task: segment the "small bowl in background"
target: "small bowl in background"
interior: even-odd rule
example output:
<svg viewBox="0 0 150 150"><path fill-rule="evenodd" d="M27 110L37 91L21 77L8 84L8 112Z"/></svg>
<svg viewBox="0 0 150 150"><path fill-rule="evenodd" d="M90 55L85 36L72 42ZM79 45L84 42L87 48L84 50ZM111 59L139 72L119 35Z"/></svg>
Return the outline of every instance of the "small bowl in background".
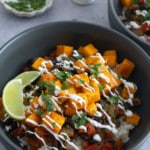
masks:
<svg viewBox="0 0 150 150"><path fill-rule="evenodd" d="M108 3L108 15L110 24L112 28L124 34L133 40L143 48L148 54L149 56L150 54L150 43L147 42L141 39L131 31L127 28L126 27L119 17L120 16L122 15L122 7L120 1L121 0L109 0Z"/></svg>
<svg viewBox="0 0 150 150"><path fill-rule="evenodd" d="M6 0L0 0L0 2L4 7L7 11L17 16L22 17L31 17L39 15L43 13L51 7L53 3L53 0L46 0L45 2L45 6L42 7L42 8L35 10L27 12L28 11L19 11L12 7L7 4L6 1L9 2Z"/></svg>

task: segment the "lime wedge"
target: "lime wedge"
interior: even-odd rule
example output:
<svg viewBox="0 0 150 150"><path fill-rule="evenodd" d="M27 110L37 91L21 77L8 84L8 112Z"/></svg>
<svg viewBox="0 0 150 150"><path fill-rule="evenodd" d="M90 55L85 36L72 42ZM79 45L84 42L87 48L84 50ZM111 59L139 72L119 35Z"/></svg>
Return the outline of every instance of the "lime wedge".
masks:
<svg viewBox="0 0 150 150"><path fill-rule="evenodd" d="M23 88L30 84L38 78L41 74L39 71L28 71L24 72L16 76L15 79L21 79L22 80L22 84Z"/></svg>
<svg viewBox="0 0 150 150"><path fill-rule="evenodd" d="M2 98L3 104L5 110L10 116L11 117L17 120L21 120L25 118L24 112L23 101L23 97L22 80L20 79L12 79L14 80L10 80L5 86L3 90Z"/></svg>

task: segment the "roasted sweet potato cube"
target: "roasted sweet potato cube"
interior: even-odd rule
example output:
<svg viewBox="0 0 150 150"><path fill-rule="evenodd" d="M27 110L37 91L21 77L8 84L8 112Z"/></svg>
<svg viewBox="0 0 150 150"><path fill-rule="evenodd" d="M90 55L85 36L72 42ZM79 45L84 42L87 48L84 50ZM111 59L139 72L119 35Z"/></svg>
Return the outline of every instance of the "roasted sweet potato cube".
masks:
<svg viewBox="0 0 150 150"><path fill-rule="evenodd" d="M125 99L128 99L131 93L132 94L136 94L134 93L138 90L134 87L127 87L129 88L125 87L124 87L121 92L121 96Z"/></svg>
<svg viewBox="0 0 150 150"><path fill-rule="evenodd" d="M55 81L56 77L54 74L49 73L45 73L41 75L40 82L44 81L48 82L52 82Z"/></svg>
<svg viewBox="0 0 150 150"><path fill-rule="evenodd" d="M89 44L83 47L80 47L79 50L80 54L84 55L82 56L88 57L97 53L98 51L99 50L92 45L93 44Z"/></svg>
<svg viewBox="0 0 150 150"><path fill-rule="evenodd" d="M88 83L89 83L89 78L87 73L83 73L81 74L75 75L69 78L69 79L72 83L73 86L75 86L75 88L82 88L83 84Z"/></svg>
<svg viewBox="0 0 150 150"><path fill-rule="evenodd" d="M121 0L121 3L123 7L127 7L128 8L132 6L133 4L133 0Z"/></svg>
<svg viewBox="0 0 150 150"><path fill-rule="evenodd" d="M74 48L72 46L64 45L57 45L56 52L56 56L58 56L62 54L66 54L69 58L72 56L73 50Z"/></svg>
<svg viewBox="0 0 150 150"><path fill-rule="evenodd" d="M94 57L90 56L92 57L87 57L85 61L87 65L91 65L100 64L102 63L101 59L98 57Z"/></svg>
<svg viewBox="0 0 150 150"><path fill-rule="evenodd" d="M61 115L55 112L51 112L44 114L44 116L42 118L42 124L45 125L51 129L51 130L57 134L59 133L65 121L65 118Z"/></svg>
<svg viewBox="0 0 150 150"><path fill-rule="evenodd" d="M135 68L135 64L131 61L125 58L121 64L119 64L115 71L117 71L115 72L125 78L128 78L134 69Z"/></svg>
<svg viewBox="0 0 150 150"><path fill-rule="evenodd" d="M68 103L68 105L67 103L64 109L65 114L71 116L76 114L76 109L72 104Z"/></svg>
<svg viewBox="0 0 150 150"><path fill-rule="evenodd" d="M62 84L60 80L57 80L54 82L55 86L56 86L60 88L62 87Z"/></svg>
<svg viewBox="0 0 150 150"><path fill-rule="evenodd" d="M117 62L117 55L116 50L107 50L103 53L103 57L107 63L110 68L114 68L112 67L116 66Z"/></svg>
<svg viewBox="0 0 150 150"><path fill-rule="evenodd" d="M126 122L127 122L131 124L136 126L137 125L138 125L141 117L136 113L133 113L132 116L127 116L126 118Z"/></svg>
<svg viewBox="0 0 150 150"><path fill-rule="evenodd" d="M35 127L39 125L41 120L41 118L37 113L33 112L31 112L33 113L29 115L25 120L25 124L26 124L30 127Z"/></svg>
<svg viewBox="0 0 150 150"><path fill-rule="evenodd" d="M88 67L84 61L82 60L78 60L74 62L74 67L76 70L78 74L82 73L87 71Z"/></svg>
<svg viewBox="0 0 150 150"><path fill-rule="evenodd" d="M100 73L98 77L99 77L100 84L101 83L104 85L108 85L106 86L105 86L104 91L107 93L109 90L110 87L110 90L115 88L119 86L120 86L121 82L121 80L117 77L112 74L112 73L107 70L105 70L101 73Z"/></svg>
<svg viewBox="0 0 150 150"><path fill-rule="evenodd" d="M39 70L39 67L43 67L49 70L50 71L52 69L53 65L51 61L49 60L47 60L41 57L38 58L33 62L32 67L33 69L38 70ZM41 64L44 63L44 65Z"/></svg>
<svg viewBox="0 0 150 150"><path fill-rule="evenodd" d="M36 109L41 109L45 110L46 109L46 105L45 101L41 98L37 96L36 96L32 99L34 100L30 100L30 104L31 108Z"/></svg>
<svg viewBox="0 0 150 150"><path fill-rule="evenodd" d="M78 110L80 110L86 108L86 107L88 103L88 98L86 94L87 93L80 93L76 94L69 94L69 96L70 104L74 104L72 105Z"/></svg>
<svg viewBox="0 0 150 150"><path fill-rule="evenodd" d="M88 103L91 104L89 103L99 102L101 100L100 93L98 91L92 92L87 91L86 94L88 98Z"/></svg>
<svg viewBox="0 0 150 150"><path fill-rule="evenodd" d="M94 116L95 112L96 114L97 108L97 107L95 103L90 103L92 104L88 104L87 109L89 117L90 116Z"/></svg>
<svg viewBox="0 0 150 150"><path fill-rule="evenodd" d="M65 90L60 90L62 91L58 94L59 98L59 101L63 102L62 103L70 99L66 96L69 94L76 94L77 92L75 88L73 87L69 87L69 88Z"/></svg>

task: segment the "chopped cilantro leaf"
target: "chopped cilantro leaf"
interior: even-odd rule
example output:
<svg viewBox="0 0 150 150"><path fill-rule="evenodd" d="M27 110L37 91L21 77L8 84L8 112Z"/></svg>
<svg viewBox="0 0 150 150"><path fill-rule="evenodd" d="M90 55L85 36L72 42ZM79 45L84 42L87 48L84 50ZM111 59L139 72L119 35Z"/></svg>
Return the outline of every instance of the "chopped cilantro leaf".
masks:
<svg viewBox="0 0 150 150"><path fill-rule="evenodd" d="M102 65L100 64L96 64L92 66L89 66L90 73L94 75L96 77L98 77L98 73L99 67Z"/></svg>
<svg viewBox="0 0 150 150"><path fill-rule="evenodd" d="M104 84L100 83L98 84L101 92L102 91L104 90L106 86Z"/></svg>
<svg viewBox="0 0 150 150"><path fill-rule="evenodd" d="M56 88L54 84L51 83L49 87L48 88L48 92L49 94L53 94Z"/></svg>
<svg viewBox="0 0 150 150"><path fill-rule="evenodd" d="M46 95L43 94L42 97L46 104L46 107L47 111L53 111L54 110L54 106L52 100L51 101L50 96Z"/></svg>
<svg viewBox="0 0 150 150"><path fill-rule="evenodd" d="M66 82L63 82L61 89L64 90L68 89L68 86Z"/></svg>
<svg viewBox="0 0 150 150"><path fill-rule="evenodd" d="M77 116L78 115L74 115L73 114L72 119L75 123L76 127L79 128L81 126L86 124L86 113L83 113L81 117Z"/></svg>
<svg viewBox="0 0 150 150"><path fill-rule="evenodd" d="M84 84L86 82L84 80L80 79L77 81L81 84Z"/></svg>
<svg viewBox="0 0 150 150"><path fill-rule="evenodd" d="M44 114L44 110L40 109L38 109L37 108L36 113L41 116L42 115Z"/></svg>
<svg viewBox="0 0 150 150"><path fill-rule="evenodd" d="M62 81L64 81L72 75L68 72L64 71L60 71L56 73L56 77Z"/></svg>
<svg viewBox="0 0 150 150"><path fill-rule="evenodd" d="M119 99L119 97L117 96L113 96L111 97L110 97L107 99L109 103L110 101L110 104L116 104L117 106Z"/></svg>

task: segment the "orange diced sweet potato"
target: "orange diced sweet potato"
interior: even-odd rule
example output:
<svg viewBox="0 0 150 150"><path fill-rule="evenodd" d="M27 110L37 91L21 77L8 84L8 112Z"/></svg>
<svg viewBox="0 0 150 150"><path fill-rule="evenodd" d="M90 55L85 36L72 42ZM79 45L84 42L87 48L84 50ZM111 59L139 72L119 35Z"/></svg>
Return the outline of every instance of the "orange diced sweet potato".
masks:
<svg viewBox="0 0 150 150"><path fill-rule="evenodd" d="M133 125L138 125L140 120L140 116L136 113L132 113L134 114L131 116L127 116L126 118L126 122L127 122Z"/></svg>
<svg viewBox="0 0 150 150"><path fill-rule="evenodd" d="M61 115L55 112L52 112L44 114L44 116L42 118L42 124L46 125L48 127L54 132L58 134L60 131L65 121L65 118Z"/></svg>
<svg viewBox="0 0 150 150"><path fill-rule="evenodd" d="M125 78L128 78L134 69L135 68L135 64L131 61L127 59L124 59L122 63L118 65L118 66L115 71L117 71L115 72Z"/></svg>
<svg viewBox="0 0 150 150"><path fill-rule="evenodd" d="M36 109L41 109L45 110L46 108L46 104L44 100L36 96L35 96L33 100L30 100L30 104L31 108Z"/></svg>
<svg viewBox="0 0 150 150"><path fill-rule="evenodd" d="M69 100L70 104L73 104L74 103L76 109L79 110L86 108L86 107L88 103L88 98L86 94L87 93L77 93L79 94L74 94L70 96Z"/></svg>
<svg viewBox="0 0 150 150"><path fill-rule="evenodd" d="M65 90L60 90L62 91L58 94L59 98L59 101L63 102L62 103L70 99L66 96L69 94L76 94L77 92L75 88L73 87L69 87L69 88Z"/></svg>
<svg viewBox="0 0 150 150"><path fill-rule="evenodd" d="M99 57L87 57L86 60L86 64L89 65L101 64L102 62Z"/></svg>
<svg viewBox="0 0 150 150"><path fill-rule="evenodd" d="M26 124L30 127L34 127L38 126L41 120L41 118L37 113L33 112L32 113L32 114L28 116L25 120L25 124Z"/></svg>
<svg viewBox="0 0 150 150"><path fill-rule="evenodd" d="M113 89L119 86L120 86L121 82L122 81L107 70L105 70L99 75L99 79L100 83L102 83L103 85L107 85L111 88L109 89ZM108 87L105 87L104 90L106 93L109 91Z"/></svg>
<svg viewBox="0 0 150 150"><path fill-rule="evenodd" d="M88 104L87 108L88 112L88 115L93 116L94 116L95 112L96 114L97 108L97 107L95 103L90 103L92 104Z"/></svg>
<svg viewBox="0 0 150 150"><path fill-rule="evenodd" d="M117 61L117 55L116 50L107 50L103 53L103 57L107 63L110 68L112 68L116 65Z"/></svg>
<svg viewBox="0 0 150 150"><path fill-rule="evenodd" d="M80 47L79 50L80 53L86 57L88 57L97 53L98 51L99 50L92 45L93 44L89 44L83 47Z"/></svg>
<svg viewBox="0 0 150 150"><path fill-rule="evenodd" d="M65 114L71 116L76 114L76 109L72 104L68 103L68 105L67 103L64 109Z"/></svg>
<svg viewBox="0 0 150 150"><path fill-rule="evenodd" d="M39 67L42 67L42 63L45 62L46 68L50 71L52 69L53 65L51 62L52 61L48 61L41 57L38 58L33 62L32 67L33 69L38 70L39 70Z"/></svg>
<svg viewBox="0 0 150 150"><path fill-rule="evenodd" d="M133 0L121 0L121 3L123 7L127 7L127 8L132 6L133 2Z"/></svg>
<svg viewBox="0 0 150 150"><path fill-rule="evenodd" d="M121 92L121 96L126 99L130 98L129 97L130 92L131 94L135 94L136 90L136 88L128 87L128 89L125 87L124 87Z"/></svg>
<svg viewBox="0 0 150 150"><path fill-rule="evenodd" d="M69 58L72 56L73 50L74 48L72 46L62 45L57 45L56 54L56 56L58 56L62 54L66 54Z"/></svg>
<svg viewBox="0 0 150 150"><path fill-rule="evenodd" d="M88 67L84 61L82 60L78 60L74 62L74 66L77 72L78 74L79 72L79 74L87 71Z"/></svg>
<svg viewBox="0 0 150 150"><path fill-rule="evenodd" d="M57 77L53 74L49 73L46 73L42 74L42 75L40 79L40 81L44 81L53 82L56 78Z"/></svg>

